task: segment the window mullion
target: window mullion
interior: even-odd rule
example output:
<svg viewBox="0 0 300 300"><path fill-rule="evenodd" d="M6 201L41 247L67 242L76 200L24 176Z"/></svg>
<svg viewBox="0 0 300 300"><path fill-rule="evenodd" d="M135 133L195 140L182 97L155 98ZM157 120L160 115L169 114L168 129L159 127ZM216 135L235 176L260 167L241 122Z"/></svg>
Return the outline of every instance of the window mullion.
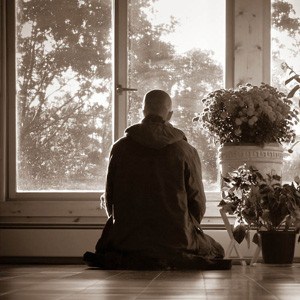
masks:
<svg viewBox="0 0 300 300"><path fill-rule="evenodd" d="M115 142L118 139L122 136L127 125L127 92L119 93L116 91L117 85L127 86L127 4L127 0L114 0L113 13L113 35L114 33L113 42L114 44L113 49L113 115L114 119L113 138Z"/></svg>
<svg viewBox="0 0 300 300"><path fill-rule="evenodd" d="M8 123L7 121L8 130L6 130L8 146L6 149L8 149L8 153L7 157L8 161L8 169L7 173L8 183L8 196L11 200L16 198L16 180L17 176L16 163L17 159L16 154L16 143L17 139L16 120L16 105L15 100L16 94L16 90L15 86L16 78L15 69L16 71L15 51L16 47L14 38L6 38L6 49L10 49L8 50L6 55L7 63L8 68L6 73L7 79L7 85L6 83L7 90L7 101L8 111L7 109ZM6 1L6 32L9 32L12 37L16 37L15 20L15 1Z"/></svg>
<svg viewBox="0 0 300 300"><path fill-rule="evenodd" d="M6 1L1 0L0 5L0 39L1 43L0 54L0 67L1 73L0 88L1 92L0 97L0 105L1 109L0 110L1 114L0 121L1 119L0 126L0 178L4 179L0 181L0 201L5 200L6 196L6 169L5 165L6 157L6 134L5 136L6 128L6 119L7 121L6 112L6 87L5 89L6 83L6 18L5 13Z"/></svg>

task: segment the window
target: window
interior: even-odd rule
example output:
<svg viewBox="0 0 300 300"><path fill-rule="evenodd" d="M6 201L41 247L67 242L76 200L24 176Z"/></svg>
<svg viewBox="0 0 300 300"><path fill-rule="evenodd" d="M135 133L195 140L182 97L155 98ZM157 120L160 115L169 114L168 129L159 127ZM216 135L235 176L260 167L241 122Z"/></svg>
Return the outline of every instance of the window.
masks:
<svg viewBox="0 0 300 300"><path fill-rule="evenodd" d="M142 98L147 89L162 88L170 92L174 100L175 114L172 122L186 132L189 140L198 150L202 159L205 186L208 191L217 191L216 146L209 144L205 136L193 125L192 118L202 109L201 100L209 91L225 86L225 43L227 48L226 59L227 87L232 86L249 77L242 63L246 51L234 47L235 43L243 42L242 18L246 29L248 17L254 16L246 10L262 11L266 6L256 7L261 1L242 1L235 6L231 0L201 1L195 0L177 1L168 6L169 0L100 0L75 1L71 0L51 1L19 0L11 1L1 0L7 7L8 57L7 66L9 75L7 79L10 110L10 134L6 136L10 141L16 131L16 140L10 144L9 153L11 157L9 170L10 198L25 197L39 199L37 195L58 199L58 194L63 194L62 198L68 198L67 193L78 199L85 199L88 194L93 194L92 200L98 199L98 192L103 189L109 149L113 140L121 136L126 126L138 121L141 117L140 111ZM283 84L287 75L280 67L283 60L298 72L299 66L294 58L297 53L299 38L299 7L298 1L272 0L272 83L283 89L291 89ZM285 160L289 168L299 169L298 158L300 143L293 148L294 153ZM137 92L116 93L115 86L120 83L125 87L138 88ZM261 75L261 61L250 67L252 73ZM256 29L249 43L263 37L263 33L256 34ZM115 46L117 31L121 37ZM16 41L12 38L15 29ZM292 42L283 42L283 37ZM2 6L2 16L6 15ZM238 11L246 11L244 16ZM124 75L119 76L121 68ZM6 165L1 162L3 169Z"/></svg>
<svg viewBox="0 0 300 300"><path fill-rule="evenodd" d="M108 152L112 139L112 125L111 100L112 80L111 55L112 51L111 28L111 0L67 1L48 1L16 0L16 123L16 192L95 190L103 189Z"/></svg>
<svg viewBox="0 0 300 300"><path fill-rule="evenodd" d="M202 158L205 186L211 190L217 189L216 147L207 143L207 138L194 126L192 119L202 108L201 99L209 92L224 85L225 43L225 0L218 0L213 2L192 0L170 4L168 0L148 1L132 0L128 1L128 23L127 32L120 26L116 29L127 35L126 48L115 50L127 52L127 56L112 61L113 47L112 0L103 0L73 1L69 0L37 2L33 0L15 0L15 13L16 48L14 60L16 66L15 83L16 96L14 125L16 129L15 156L11 161L11 169L15 170L16 180L12 187L12 194L68 192L98 192L104 188L106 167L113 134L112 124L117 124L119 133L127 126L140 120L141 99L146 91L155 88L161 88L170 92L174 100L174 113L173 123L185 131L189 140L198 150ZM123 59L128 60L127 81L130 86L139 89L136 93L125 93L125 100L112 92L114 83L112 67L119 69ZM123 10L125 1L115 1L123 7L119 8L117 18L123 18L127 8ZM113 105L127 100L127 109L121 108L119 115ZM121 117L128 111L126 124L114 120ZM217 20L209 16L213 14L219 14Z"/></svg>
<svg viewBox="0 0 300 300"><path fill-rule="evenodd" d="M133 124L141 119L141 101L144 94L151 89L158 88L168 91L173 99L174 112L171 123L184 131L189 141L199 152L202 162L204 187L208 191L218 191L216 156L216 149L215 145L208 143L208 139L192 120L202 109L202 99L210 92L224 86L225 54L225 7L226 1L222 0L208 1L191 0L183 1L173 1L171 5L169 0L161 0L148 2L152 5L145 5L144 1L131 0L129 4L128 17L128 68L129 86L138 87L138 93L129 93L128 106L128 125ZM218 15L218 18L211 18L212 15Z"/></svg>
<svg viewBox="0 0 300 300"><path fill-rule="evenodd" d="M287 94L292 90L295 85L299 84L297 81L293 80L288 84L284 84L286 80L296 74L300 74L300 62L299 58L300 52L300 2L296 0L281 1L277 0L272 0L272 28L271 32L272 38L272 84L282 91ZM284 160L283 177L288 181L293 180L295 176L300 174L300 143L295 143L288 146L293 149L293 153L286 153ZM299 90L291 99L298 107L299 99ZM297 140L300 140L300 130L299 125L295 127L297 135Z"/></svg>

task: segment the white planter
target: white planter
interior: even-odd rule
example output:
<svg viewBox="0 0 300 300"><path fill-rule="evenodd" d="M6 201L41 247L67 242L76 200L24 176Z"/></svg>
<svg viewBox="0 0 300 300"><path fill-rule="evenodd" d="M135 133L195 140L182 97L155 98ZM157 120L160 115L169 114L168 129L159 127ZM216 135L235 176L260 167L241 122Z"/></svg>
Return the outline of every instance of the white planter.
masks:
<svg viewBox="0 0 300 300"><path fill-rule="evenodd" d="M263 146L252 144L226 144L219 148L219 155L220 173L222 176L227 177L229 172L231 172L236 169L241 165L245 164L249 167L250 166L256 167L261 173L264 176L269 173L274 172L280 176L282 176L283 156L283 148L280 144L274 143L264 144Z"/></svg>

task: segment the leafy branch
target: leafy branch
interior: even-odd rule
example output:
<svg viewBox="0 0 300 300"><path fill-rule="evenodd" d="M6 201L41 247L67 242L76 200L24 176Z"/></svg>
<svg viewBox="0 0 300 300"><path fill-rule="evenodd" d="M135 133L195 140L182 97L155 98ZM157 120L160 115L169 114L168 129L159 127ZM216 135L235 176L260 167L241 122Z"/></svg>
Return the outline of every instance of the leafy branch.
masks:
<svg viewBox="0 0 300 300"><path fill-rule="evenodd" d="M282 69L288 71L291 77L289 78L285 81L285 85L287 85L291 82L296 81L297 83L297 84L293 86L292 90L288 93L287 98L291 98L294 97L295 93L300 89L300 75L294 71L295 70L286 63L282 63ZM300 100L299 102L299 107L300 105Z"/></svg>

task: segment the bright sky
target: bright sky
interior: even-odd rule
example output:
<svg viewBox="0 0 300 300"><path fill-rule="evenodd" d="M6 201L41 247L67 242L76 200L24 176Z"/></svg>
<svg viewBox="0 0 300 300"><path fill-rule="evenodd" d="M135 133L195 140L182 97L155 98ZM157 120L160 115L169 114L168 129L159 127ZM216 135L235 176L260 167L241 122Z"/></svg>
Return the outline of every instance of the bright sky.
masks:
<svg viewBox="0 0 300 300"><path fill-rule="evenodd" d="M299 16L300 6L300 1L298 0L288 0L289 3L293 5L294 9L298 14Z"/></svg>
<svg viewBox="0 0 300 300"><path fill-rule="evenodd" d="M215 54L215 58L222 63L224 62L225 48L225 0L184 0L179 1L161 0L154 4L154 8L157 9L156 18L153 22L162 23L168 23L172 15L180 24L177 25L177 29L175 33L167 36L165 39L175 45L176 50L180 53L187 51L194 48L198 48L208 50L213 50Z"/></svg>
<svg viewBox="0 0 300 300"><path fill-rule="evenodd" d="M298 56L294 57L289 49L291 48L291 49L295 47L294 42L295 41L291 38L285 33L280 32L276 30L272 30L272 35L273 37L278 39L283 45L280 49L275 49L280 51L281 52L281 56L285 58L287 63L297 71L298 69L298 73L300 70L300 61ZM289 0L288 2L293 5L294 11L295 9L295 14L291 14L290 17L296 18L300 18L300 0Z"/></svg>
<svg viewBox="0 0 300 300"><path fill-rule="evenodd" d="M191 49L197 48L214 51L216 59L224 65L225 59L225 40L226 36L225 31L225 0L181 0L177 1L165 0L158 0L154 5L154 9L158 11L155 14L156 18L152 21L155 23L167 23L170 21L170 17L173 16L180 24L177 25L176 32L165 37L165 40L171 42L179 53L182 53ZM296 17L300 17L300 0L289 0L296 12Z"/></svg>

